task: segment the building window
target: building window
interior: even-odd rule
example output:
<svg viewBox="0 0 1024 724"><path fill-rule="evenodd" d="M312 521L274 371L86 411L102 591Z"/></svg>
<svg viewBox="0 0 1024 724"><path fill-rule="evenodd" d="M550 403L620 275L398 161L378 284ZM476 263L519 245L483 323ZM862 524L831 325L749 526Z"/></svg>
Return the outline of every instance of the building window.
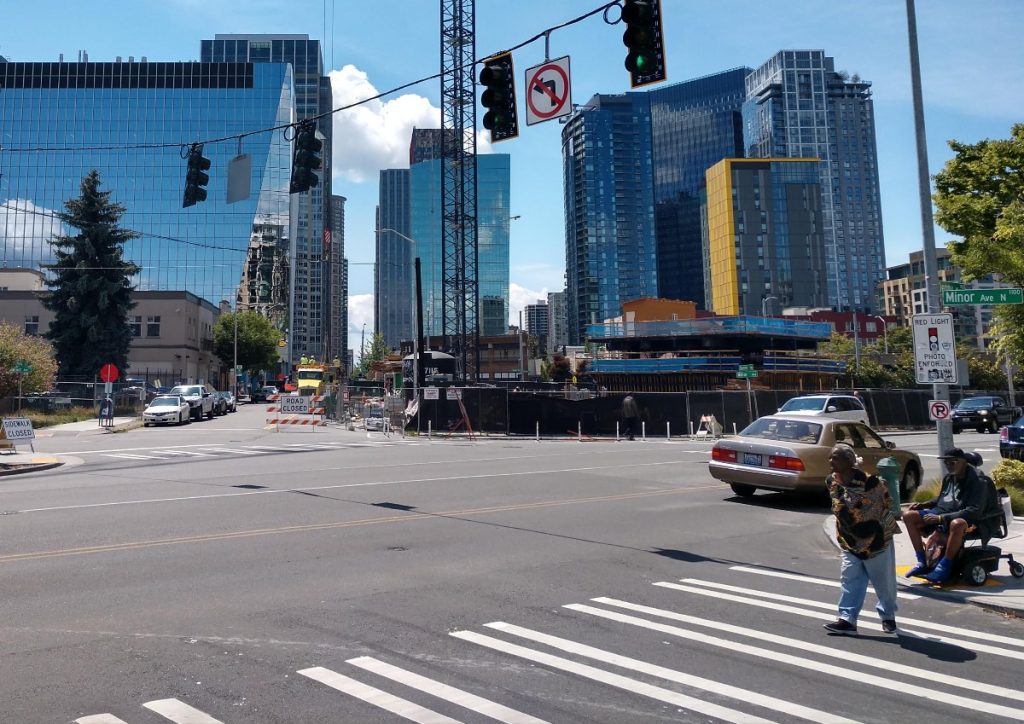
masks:
<svg viewBox="0 0 1024 724"><path fill-rule="evenodd" d="M31 315L33 316L25 315L25 322L24 331L26 335L39 335L39 319L38 315Z"/></svg>
<svg viewBox="0 0 1024 724"><path fill-rule="evenodd" d="M129 324L133 338L141 337L142 320L142 316L133 316Z"/></svg>
<svg viewBox="0 0 1024 724"><path fill-rule="evenodd" d="M147 322L146 337L160 337L160 316L147 316Z"/></svg>

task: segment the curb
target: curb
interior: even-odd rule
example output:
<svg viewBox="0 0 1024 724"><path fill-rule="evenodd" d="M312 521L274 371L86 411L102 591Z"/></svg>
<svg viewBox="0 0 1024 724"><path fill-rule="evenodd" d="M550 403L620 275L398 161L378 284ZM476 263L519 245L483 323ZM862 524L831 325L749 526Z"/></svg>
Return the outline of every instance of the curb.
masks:
<svg viewBox="0 0 1024 724"><path fill-rule="evenodd" d="M0 477L10 476L20 474L49 470L64 465L64 463L54 458L50 461L38 463L29 463L19 464L15 467L6 470L0 469Z"/></svg>

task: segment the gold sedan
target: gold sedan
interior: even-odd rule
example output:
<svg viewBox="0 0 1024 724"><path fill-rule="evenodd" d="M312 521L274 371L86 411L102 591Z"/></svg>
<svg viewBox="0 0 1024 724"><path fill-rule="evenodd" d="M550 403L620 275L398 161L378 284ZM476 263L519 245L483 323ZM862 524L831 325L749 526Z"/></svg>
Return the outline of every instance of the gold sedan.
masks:
<svg viewBox="0 0 1024 724"><path fill-rule="evenodd" d="M729 484L738 496L752 496L758 488L781 491L825 492L825 481L830 471L828 459L830 449L837 443L848 443L863 461L861 467L868 475L877 473L877 462L888 457L894 458L899 466L901 500L908 500L920 483L923 469L918 454L896 448L895 444L885 440L861 422L797 415L779 414L759 418L733 438L718 440L713 448L709 468L713 477Z"/></svg>

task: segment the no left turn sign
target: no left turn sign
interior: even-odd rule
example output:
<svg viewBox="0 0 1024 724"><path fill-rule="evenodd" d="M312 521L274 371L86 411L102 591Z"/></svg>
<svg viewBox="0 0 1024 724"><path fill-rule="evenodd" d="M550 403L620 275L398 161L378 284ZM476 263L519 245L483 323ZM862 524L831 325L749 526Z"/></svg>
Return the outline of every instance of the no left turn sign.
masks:
<svg viewBox="0 0 1024 724"><path fill-rule="evenodd" d="M929 418L934 421L944 420L949 418L951 411L950 405L948 401L936 400L931 400L929 403Z"/></svg>
<svg viewBox="0 0 1024 724"><path fill-rule="evenodd" d="M527 109L526 118L527 126L571 114L572 110L569 55L526 69L526 103Z"/></svg>

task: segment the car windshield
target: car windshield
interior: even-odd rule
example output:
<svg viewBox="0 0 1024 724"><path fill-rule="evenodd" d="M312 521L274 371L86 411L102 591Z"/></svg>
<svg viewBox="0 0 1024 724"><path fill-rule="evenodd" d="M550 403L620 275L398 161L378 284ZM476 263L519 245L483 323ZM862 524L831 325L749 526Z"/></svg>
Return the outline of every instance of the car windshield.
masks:
<svg viewBox="0 0 1024 724"><path fill-rule="evenodd" d="M992 401L987 398L981 398L979 399L969 399L960 401L956 406L956 409L967 410L974 410L992 408Z"/></svg>
<svg viewBox="0 0 1024 724"><path fill-rule="evenodd" d="M793 398L787 401L779 410L785 412L802 411L819 411L824 408L825 398L808 398Z"/></svg>
<svg viewBox="0 0 1024 724"><path fill-rule="evenodd" d="M370 417L383 418L383 410L379 409L368 409L365 414L366 417Z"/></svg>
<svg viewBox="0 0 1024 724"><path fill-rule="evenodd" d="M156 407L161 406L176 407L180 404L177 397L157 397L151 402L151 406Z"/></svg>
<svg viewBox="0 0 1024 724"><path fill-rule="evenodd" d="M794 420L786 420L767 417L758 419L741 432L740 436L782 441L796 442L814 444L819 441L823 425L817 423Z"/></svg>
<svg viewBox="0 0 1024 724"><path fill-rule="evenodd" d="M202 388L197 386L179 386L172 389L170 393L176 394L201 396L202 392Z"/></svg>

